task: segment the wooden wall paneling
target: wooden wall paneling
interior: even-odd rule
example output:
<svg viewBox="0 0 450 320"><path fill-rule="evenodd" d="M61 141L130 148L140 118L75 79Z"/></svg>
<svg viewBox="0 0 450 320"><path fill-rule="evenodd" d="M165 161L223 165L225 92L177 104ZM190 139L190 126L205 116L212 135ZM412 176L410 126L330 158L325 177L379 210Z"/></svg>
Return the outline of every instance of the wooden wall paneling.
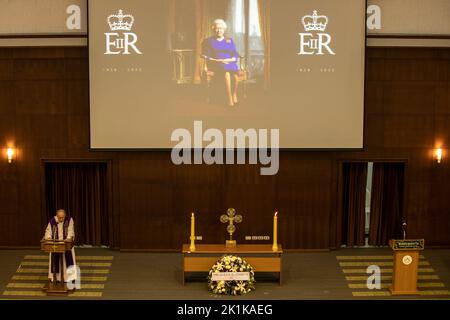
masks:
<svg viewBox="0 0 450 320"><path fill-rule="evenodd" d="M287 249L324 249L336 247L340 236L339 213L339 185L340 161L395 160L408 160L406 208L410 236L424 237L431 245L450 245L448 188L449 168L448 160L450 97L450 50L445 48L367 48L364 151L324 151L320 152L284 151L280 154L280 169L278 175L271 177L259 176L259 166L243 165L208 165L175 166L170 162L170 151L89 151L89 100L87 48L0 48L0 141L14 140L19 150L17 162L8 166L4 160L0 163L0 200L6 204L0 207L0 246L36 246L43 230L40 218L42 192L40 163L41 159L79 159L87 161L103 159L110 159L111 182L112 246L116 248L139 250L178 250L182 242L189 241L189 212L196 210L198 234L204 237L203 243L222 243L226 237L225 227L219 221L219 215L232 205L245 219L236 232L237 241L244 242L244 235L272 235L272 210L280 210L279 239ZM444 162L439 165L433 162L432 153L438 139L445 145ZM25 225L15 218L19 213L27 218Z"/></svg>

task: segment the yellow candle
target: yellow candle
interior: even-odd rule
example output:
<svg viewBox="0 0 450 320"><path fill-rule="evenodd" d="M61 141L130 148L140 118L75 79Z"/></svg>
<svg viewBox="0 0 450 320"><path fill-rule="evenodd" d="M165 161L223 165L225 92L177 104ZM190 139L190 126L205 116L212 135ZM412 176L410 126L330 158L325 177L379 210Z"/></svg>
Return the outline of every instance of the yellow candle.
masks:
<svg viewBox="0 0 450 320"><path fill-rule="evenodd" d="M195 241L194 243L195 237L195 217L194 213L192 213L191 218L191 227L190 244L190 250L193 251L195 250Z"/></svg>
<svg viewBox="0 0 450 320"><path fill-rule="evenodd" d="M273 245L272 250L278 250L277 239L277 222L278 216L277 218L278 212L275 212L274 216L273 225Z"/></svg>

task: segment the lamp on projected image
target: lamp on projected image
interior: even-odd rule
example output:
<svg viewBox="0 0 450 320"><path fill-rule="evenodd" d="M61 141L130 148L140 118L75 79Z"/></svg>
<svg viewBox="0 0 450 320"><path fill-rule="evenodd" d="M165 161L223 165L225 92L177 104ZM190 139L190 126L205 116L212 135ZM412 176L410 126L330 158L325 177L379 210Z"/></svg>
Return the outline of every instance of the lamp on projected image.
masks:
<svg viewBox="0 0 450 320"><path fill-rule="evenodd" d="M438 164L440 164L442 160L442 148L436 148L434 152L434 156L435 160Z"/></svg>
<svg viewBox="0 0 450 320"><path fill-rule="evenodd" d="M8 163L10 164L14 161L15 155L15 149L10 147L9 146L6 150L6 154Z"/></svg>

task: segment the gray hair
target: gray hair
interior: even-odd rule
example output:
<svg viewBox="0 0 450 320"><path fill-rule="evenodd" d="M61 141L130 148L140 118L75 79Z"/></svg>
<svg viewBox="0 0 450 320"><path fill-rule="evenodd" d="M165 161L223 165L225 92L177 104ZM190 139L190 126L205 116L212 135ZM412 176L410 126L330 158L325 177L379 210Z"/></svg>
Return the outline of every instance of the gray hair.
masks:
<svg viewBox="0 0 450 320"><path fill-rule="evenodd" d="M213 28L219 25L221 25L225 28L223 29L227 29L227 23L222 19L215 19L213 23Z"/></svg>

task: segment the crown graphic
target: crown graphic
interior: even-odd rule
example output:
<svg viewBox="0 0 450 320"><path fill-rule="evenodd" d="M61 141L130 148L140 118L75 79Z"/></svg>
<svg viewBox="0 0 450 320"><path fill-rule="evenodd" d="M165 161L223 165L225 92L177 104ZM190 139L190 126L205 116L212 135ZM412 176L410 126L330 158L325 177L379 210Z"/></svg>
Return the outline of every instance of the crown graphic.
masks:
<svg viewBox="0 0 450 320"><path fill-rule="evenodd" d="M318 14L317 10L314 10L312 15L307 15L303 16L302 20L303 26L304 24L305 31L325 31L326 27L328 23L328 19L326 16L322 15L318 15Z"/></svg>
<svg viewBox="0 0 450 320"><path fill-rule="evenodd" d="M111 30L111 31L122 30L130 31L132 28L134 22L134 18L132 15L128 14L123 14L123 10L119 9L117 14L112 14L107 17L107 21Z"/></svg>

